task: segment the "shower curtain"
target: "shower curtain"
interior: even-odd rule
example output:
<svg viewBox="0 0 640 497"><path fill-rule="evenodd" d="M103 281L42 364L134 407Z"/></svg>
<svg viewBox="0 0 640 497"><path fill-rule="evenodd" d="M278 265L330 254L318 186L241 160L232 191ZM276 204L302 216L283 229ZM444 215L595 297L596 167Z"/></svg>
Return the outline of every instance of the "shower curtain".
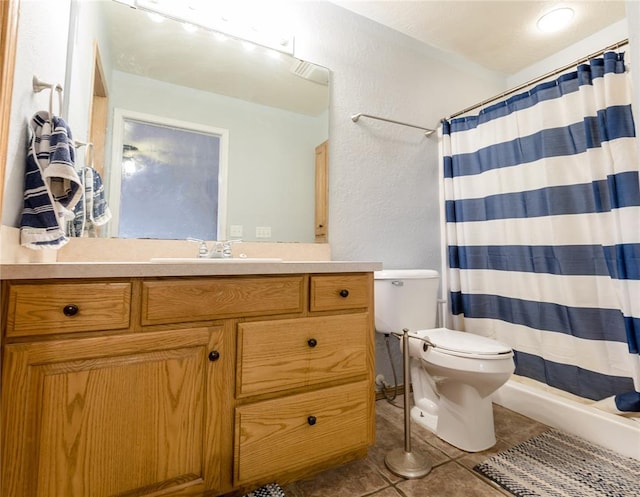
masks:
<svg viewBox="0 0 640 497"><path fill-rule="evenodd" d="M502 340L515 350L516 374L529 377L584 398L598 400L615 395L625 410L633 410L636 402L640 404L640 230L640 198L639 169L631 104L631 88L622 53L608 52L571 72L482 110L478 115L443 121L440 133L444 224L445 228L450 327Z"/></svg>

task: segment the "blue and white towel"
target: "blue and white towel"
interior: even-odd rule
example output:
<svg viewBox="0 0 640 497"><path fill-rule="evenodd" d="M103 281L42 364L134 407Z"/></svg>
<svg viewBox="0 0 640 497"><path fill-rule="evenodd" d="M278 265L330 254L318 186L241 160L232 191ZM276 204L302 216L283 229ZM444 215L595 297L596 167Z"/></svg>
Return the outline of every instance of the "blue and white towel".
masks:
<svg viewBox="0 0 640 497"><path fill-rule="evenodd" d="M73 218L73 209L82 196L81 182L74 165L75 155L71 130L61 118L49 115L47 111L40 111L32 117L30 131L30 142L26 162L24 204L21 220L21 245L32 249L51 248L59 248L68 242L65 232L66 220Z"/></svg>
<svg viewBox="0 0 640 497"><path fill-rule="evenodd" d="M76 204L75 211L75 218L71 224L69 232L73 236L79 237L86 236L93 237L97 236L96 227L106 224L110 220L112 216L105 198L105 193L102 179L98 172L92 167L84 167L79 172L84 188L84 194L82 200Z"/></svg>

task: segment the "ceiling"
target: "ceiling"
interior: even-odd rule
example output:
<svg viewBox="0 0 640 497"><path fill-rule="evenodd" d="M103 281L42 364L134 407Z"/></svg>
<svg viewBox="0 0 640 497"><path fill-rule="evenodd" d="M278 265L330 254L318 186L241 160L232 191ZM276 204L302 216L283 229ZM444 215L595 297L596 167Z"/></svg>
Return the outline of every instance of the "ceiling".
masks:
<svg viewBox="0 0 640 497"><path fill-rule="evenodd" d="M456 53L488 69L511 75L625 18L625 2L614 0L581 0L547 1L510 0L496 1L472 0L461 1L449 0L409 1L395 0L373 1L352 1L332 1L340 6L444 51ZM536 21L541 15L559 6L569 6L576 11L571 26L561 33L543 34L536 30Z"/></svg>

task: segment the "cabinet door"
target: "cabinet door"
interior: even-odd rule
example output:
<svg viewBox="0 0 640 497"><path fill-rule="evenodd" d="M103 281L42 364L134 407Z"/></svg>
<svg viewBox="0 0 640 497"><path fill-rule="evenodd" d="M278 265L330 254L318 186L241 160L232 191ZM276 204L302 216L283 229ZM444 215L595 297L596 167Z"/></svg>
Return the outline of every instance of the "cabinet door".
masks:
<svg viewBox="0 0 640 497"><path fill-rule="evenodd" d="M178 495L220 487L220 428L221 404L207 392L222 392L224 383L223 365L225 360L222 327L205 327L140 334L9 345L5 347L4 376L2 399L3 413L2 495L17 497L92 497L157 495Z"/></svg>

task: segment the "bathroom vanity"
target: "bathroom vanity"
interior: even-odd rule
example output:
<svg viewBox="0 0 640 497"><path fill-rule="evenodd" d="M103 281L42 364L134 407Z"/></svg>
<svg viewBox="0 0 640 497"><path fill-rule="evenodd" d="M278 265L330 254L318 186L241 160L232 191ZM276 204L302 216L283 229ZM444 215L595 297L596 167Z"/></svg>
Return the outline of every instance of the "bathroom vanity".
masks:
<svg viewBox="0 0 640 497"><path fill-rule="evenodd" d="M2 265L2 495L18 497L238 495L273 480L283 484L366 454L367 447L374 442L374 414L373 271L381 268L378 263L286 262L271 264L157 264L147 263Z"/></svg>

